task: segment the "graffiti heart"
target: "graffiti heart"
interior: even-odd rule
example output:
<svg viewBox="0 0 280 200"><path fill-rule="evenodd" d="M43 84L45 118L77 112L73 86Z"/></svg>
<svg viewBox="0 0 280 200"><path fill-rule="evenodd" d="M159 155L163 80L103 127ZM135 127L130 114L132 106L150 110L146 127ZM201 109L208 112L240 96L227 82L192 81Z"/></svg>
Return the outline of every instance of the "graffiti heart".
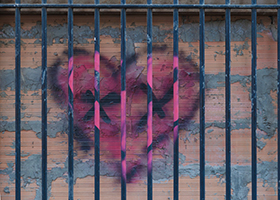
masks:
<svg viewBox="0 0 280 200"><path fill-rule="evenodd" d="M146 135L147 123L147 84L146 67L142 66L140 57L145 53L131 56L127 59L126 80L126 89L127 99L126 103L127 143L127 181L130 182L141 178L141 171L145 171L147 167L147 139ZM115 159L119 164L121 151L120 135L121 115L120 97L121 87L121 76L120 61L114 56L107 58L101 54L100 59L100 143L104 153L102 155L109 159ZM153 101L153 150L163 154L169 151L167 147L172 142L173 132L173 60L166 46L153 47L153 91L152 95ZM94 89L94 57L93 53L82 49L74 49L73 66L73 80L74 138L77 142L81 150L87 151L94 147L94 102L95 98ZM184 129L195 115L199 105L199 74L197 66L192 61L187 59L184 52L179 52L179 129ZM66 51L63 56L56 61L49 70L49 81L55 101L66 108L68 101L68 60Z"/></svg>

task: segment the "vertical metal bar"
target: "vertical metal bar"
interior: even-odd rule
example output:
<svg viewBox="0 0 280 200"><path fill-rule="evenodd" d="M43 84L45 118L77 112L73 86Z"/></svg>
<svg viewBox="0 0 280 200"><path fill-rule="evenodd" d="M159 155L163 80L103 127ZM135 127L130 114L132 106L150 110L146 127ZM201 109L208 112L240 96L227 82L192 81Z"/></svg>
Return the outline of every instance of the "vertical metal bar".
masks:
<svg viewBox="0 0 280 200"><path fill-rule="evenodd" d="M152 126L153 110L153 106L152 91L153 87L152 76L153 72L152 59L153 59L152 54L152 41L153 37L152 32L152 9L149 8L147 11L147 89L148 87L147 94L147 111L148 115L147 120L147 163L148 173L147 171L148 183L147 189L148 191L147 195L148 200L152 200L153 198L153 194L152 167L152 154L153 130ZM152 4L152 0L147 0L147 4Z"/></svg>
<svg viewBox="0 0 280 200"><path fill-rule="evenodd" d="M278 200L280 200L280 154L279 150L280 146L280 109L280 82L279 84L280 80L280 41L279 43L280 37L280 9L278 9L277 12L277 49L278 61L277 59L278 69L277 86L278 87L277 94L278 98L277 107L278 123L278 127L277 131L278 135L277 144L277 150L278 152L277 157L278 164L277 162L278 168L278 175L277 182L278 190L277 188L278 194ZM279 5L280 4L280 0L277 0L277 4Z"/></svg>
<svg viewBox="0 0 280 200"><path fill-rule="evenodd" d="M21 84L21 32L21 25L20 12L20 8L17 7L15 11L15 76L16 74L15 79L16 88L15 95L16 95L15 100L16 107L15 111L16 123L16 133L15 137L16 143L15 158L15 162L16 168L15 166L16 174L16 193L16 200L20 200L21 198L21 167ZM16 0L16 4L20 4L20 0Z"/></svg>
<svg viewBox="0 0 280 200"><path fill-rule="evenodd" d="M225 98L226 108L226 142L226 193L226 199L230 200L231 198L231 100L230 96L231 92L231 79L230 75L231 61L231 45L230 47L231 41L231 34L230 36L231 28L231 13L230 9L226 9L226 22L225 26L226 46L226 74L225 78L226 86L225 90L226 94L226 100ZM228 5L230 4L230 0L226 0L226 4Z"/></svg>
<svg viewBox="0 0 280 200"><path fill-rule="evenodd" d="M173 131L174 145L174 172L173 170L174 175L173 192L174 200L178 200L179 198L179 142L178 138L179 130L179 69L178 48L178 26L179 18L178 9L174 9L173 16L173 100L174 98L173 107L174 114L173 118L174 122L173 127L174 127ZM178 0L174 0L173 4L178 4Z"/></svg>
<svg viewBox="0 0 280 200"><path fill-rule="evenodd" d="M100 29L100 11L99 9L95 9L94 18L95 16L95 34L94 38L95 42L94 65L95 68L94 73L95 81L94 85L95 91L95 111L94 115L95 131L95 193L95 200L99 200L100 198L100 86L99 88L100 80ZM95 4L99 4L99 0L95 0Z"/></svg>
<svg viewBox="0 0 280 200"><path fill-rule="evenodd" d="M205 11L204 9L200 9L200 20L199 24L200 28L200 76L200 199L203 200L205 199ZM200 0L200 4L204 4L204 0Z"/></svg>
<svg viewBox="0 0 280 200"><path fill-rule="evenodd" d="M279 153L280 145L280 106L279 108L280 104L280 67L280 41L279 43L280 37L280 9L278 9L277 12L277 47L278 63L277 61L278 66L277 89L278 87L277 94L278 98L277 107L278 123L278 127L277 131L278 135L277 143L277 147L278 155L277 153L278 169L278 175L277 182L278 190L277 188L278 194L278 200L280 200L280 151ZM280 0L277 0L277 4L279 5L280 4Z"/></svg>
<svg viewBox="0 0 280 200"><path fill-rule="evenodd" d="M68 115L69 125L68 146L68 198L69 200L73 200L73 129L74 131L73 120L74 109L73 106L73 75L74 71L73 70L73 64L74 60L73 55L73 8L68 8L68 57L69 61L68 68L68 82L69 80L68 87ZM69 5L70 4L74 3L73 2L72 0L68 0Z"/></svg>
<svg viewBox="0 0 280 200"><path fill-rule="evenodd" d="M42 78L41 76L42 86L42 198L43 200L47 200L47 12L46 7L42 7L42 15L41 13L42 21ZM42 4L46 4L47 2L46 0L42 0Z"/></svg>
<svg viewBox="0 0 280 200"><path fill-rule="evenodd" d="M256 52L257 40L257 28L256 30L257 24L257 14L256 9L252 9L252 26L251 35L252 33L251 39L252 57L251 61L252 73L252 82L251 109L251 117L252 129L251 127L252 134L252 138L251 142L252 160L251 159L252 165L252 200L256 200L257 198L257 159L256 138L257 118L257 98L256 100L257 93L256 95L257 87L256 76L257 76L256 72L257 66L257 56ZM252 4L254 5L256 4L256 0L252 0Z"/></svg>
<svg viewBox="0 0 280 200"><path fill-rule="evenodd" d="M121 14L121 166L122 170L121 183L121 196L122 200L126 200L126 10L122 7ZM121 0L121 4L126 4L126 0Z"/></svg>

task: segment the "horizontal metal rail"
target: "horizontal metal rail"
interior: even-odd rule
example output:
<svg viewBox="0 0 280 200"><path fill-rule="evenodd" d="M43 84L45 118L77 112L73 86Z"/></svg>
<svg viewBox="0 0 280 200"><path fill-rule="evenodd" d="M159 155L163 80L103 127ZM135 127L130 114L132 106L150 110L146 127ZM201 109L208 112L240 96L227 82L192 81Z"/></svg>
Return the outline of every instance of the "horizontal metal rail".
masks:
<svg viewBox="0 0 280 200"><path fill-rule="evenodd" d="M126 71L126 9L148 9L147 12L147 64L148 90L147 94L148 114L147 120L148 130L147 146L148 180L147 199L152 200L153 196L152 157L152 118L153 114L152 79L152 9L174 9L173 28L173 62L174 70L173 74L174 122L174 181L173 186L174 196L174 200L179 200L179 142L178 138L179 108L179 82L178 47L179 43L178 38L178 9L199 9L200 39L199 43L200 51L200 166L200 200L205 199L205 9L225 9L226 15L225 34L226 62L226 74L225 78L226 90L226 199L231 199L231 106L231 83L230 79L231 59L230 49L231 49L230 25L231 21L231 9L250 9L252 13L252 34L251 38L252 54L252 89L251 94L252 111L251 109L252 141L251 149L252 155L252 200L257 199L257 149L256 145L257 115L257 81L256 77L257 63L257 9L278 9L278 27L280 27L280 0L278 0L278 4L268 5L257 5L256 0L252 0L252 4L240 5L231 5L230 0L226 0L226 4L204 4L204 0L200 0L200 4L178 4L178 0L174 0L174 4L151 4L152 0L147 0L148 4L125 4L125 0L122 0L122 4L99 4L99 0L95 0L95 4L72 4L73 0L68 0L68 4L45 4L46 0L41 4L20 4L20 0L16 0L16 4L0 4L0 8L15 8L15 27L16 32L15 43L16 55L15 60L16 82L16 115L16 158L15 162L16 180L16 199L20 200L21 196L21 186L20 182L21 172L20 168L21 164L20 153L21 121L20 117L21 105L20 93L21 89L20 80L21 58L20 31L20 8L38 8L42 9L42 97L42 131L43 135L42 144L42 189L42 199L47 198L47 128L47 95L46 91L47 87L47 78L45 74L47 66L47 8L68 8L68 33L69 79L69 106L68 110L69 126L69 137L68 172L69 176L68 199L72 200L74 196L73 183L74 174L73 159L73 89L73 12L73 8L79 8L86 9L90 8L95 9L95 89L95 184L95 200L100 200L100 85L99 75L100 71L100 9L121 9L121 82L121 107L122 111L121 118L121 142L121 156L122 168L121 191L122 200L127 198L127 190L126 185L127 181L126 156ZM278 83L280 79L280 29L278 28L277 53L278 53ZM278 105L278 149L280 146L279 133L280 119L280 108ZM278 153L278 185L280 179L280 153ZM280 106L280 84L278 84L278 104ZM280 199L280 187L278 186L278 199Z"/></svg>
<svg viewBox="0 0 280 200"><path fill-rule="evenodd" d="M244 5L240 5L218 4L217 5L211 4L163 4L165 5L159 4L0 4L0 8L89 8L110 9L123 9L121 8L128 9L174 9L279 9L280 5L276 4L272 4L270 5L266 4L260 5L254 5L248 4Z"/></svg>

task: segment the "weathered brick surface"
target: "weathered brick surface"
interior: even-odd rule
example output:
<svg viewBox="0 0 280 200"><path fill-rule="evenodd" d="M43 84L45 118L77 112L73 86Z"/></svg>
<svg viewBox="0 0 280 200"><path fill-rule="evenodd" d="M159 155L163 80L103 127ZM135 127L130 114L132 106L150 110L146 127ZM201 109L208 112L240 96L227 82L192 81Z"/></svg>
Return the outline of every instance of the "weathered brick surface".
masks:
<svg viewBox="0 0 280 200"><path fill-rule="evenodd" d="M41 85L41 50L40 39L41 35L40 16L34 15L23 15L22 20L22 55L21 59L22 69L22 138L21 142L22 160L22 199L39 199L41 191L41 155ZM250 199L251 183L251 121L250 117L251 65L250 17L232 17L231 69L232 91L231 97L232 125L232 189L233 199ZM225 191L225 88L224 79L225 63L224 22L222 17L208 16L206 22L206 62L205 66L206 80L206 132L205 136L206 146L205 152L206 164L206 198L211 199L224 199ZM277 172L276 99L277 54L275 37L276 33L275 18L258 17L258 64L257 68L258 88L258 128L257 132L258 144L258 194L260 199L276 199ZM1 16L0 21L0 133L0 191L2 199L14 199L15 191L14 185L15 125L15 101L14 70L15 66L14 19ZM66 199L68 194L67 177L67 119L65 106L56 100L50 83L48 91L48 183L50 199ZM180 199L198 199L199 195L199 113L196 109L189 123L183 123L180 132ZM146 96L140 92L135 97L129 96L127 102L128 106L127 115L128 121L127 156L129 165L142 161L143 168L138 170L132 182L127 184L128 199L146 199L146 191L145 152L141 149L145 146L146 138L145 129L137 135L133 130L137 121L146 111ZM154 19L154 45L167 48L163 51L154 51L154 80L155 96L159 99L163 97L163 90L168 90L169 86L161 77L171 76L172 58L172 17L167 15L156 15ZM115 163L120 162L119 132L115 132L115 136L106 135L104 130L101 146L101 199L120 199L119 169L115 168ZM154 150L154 199L172 199L172 132L168 133L169 137L164 143L160 142ZM75 199L92 199L94 191L94 152L92 148L87 152L80 149L81 144L79 140L75 142L75 186L74 191ZM138 54L137 62L133 66L142 70L138 78L146 78L146 17L141 15L137 17L128 15L127 19L128 55ZM63 15L50 15L48 19L48 67L51 68L58 58L67 63L67 56L62 53L67 49L67 17ZM120 20L117 16L103 15L101 19L101 54L110 60L116 71L120 62ZM190 60L199 65L198 17L180 16L180 39L179 48L184 54L186 59L181 61L181 67ZM74 46L92 53L94 49L94 16L75 15L74 20ZM157 114L154 115L154 129L155 133L164 125L172 124L172 100L163 107L166 114L165 119L159 119ZM180 111L196 105L197 95L188 96L183 92L186 86L181 85L180 92ZM105 107L107 113L118 123L120 104L111 108ZM101 99L106 95L106 90L111 91L110 78L107 84L102 82ZM102 81L111 75L104 70L101 74ZM185 83L189 88L197 89L197 81L192 84ZM89 69L87 75L93 76L93 70ZM105 130L109 126L105 124L100 127ZM66 63L60 67L67 70ZM180 117L184 118L185 113L180 112ZM88 79L75 79L75 81L83 81ZM89 131L89 136L93 136L93 131Z"/></svg>

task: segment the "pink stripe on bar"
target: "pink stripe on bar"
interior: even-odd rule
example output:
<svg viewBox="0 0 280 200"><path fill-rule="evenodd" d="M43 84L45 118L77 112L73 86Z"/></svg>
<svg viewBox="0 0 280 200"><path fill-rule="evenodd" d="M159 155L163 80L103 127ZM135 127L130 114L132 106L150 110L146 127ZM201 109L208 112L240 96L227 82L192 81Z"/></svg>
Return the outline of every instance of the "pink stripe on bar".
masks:
<svg viewBox="0 0 280 200"><path fill-rule="evenodd" d="M126 151L126 91L121 91L121 150L124 154ZM126 155L123 159L122 157L122 175L125 181L126 181Z"/></svg>
<svg viewBox="0 0 280 200"><path fill-rule="evenodd" d="M125 150L126 140L127 139L123 136L126 136L126 91L121 91L121 129L122 139L121 144L122 150Z"/></svg>
<svg viewBox="0 0 280 200"><path fill-rule="evenodd" d="M148 106L148 116L147 121L148 119L147 124L147 146L148 150L149 148L152 144L152 137L153 139L152 132L152 108L153 106L151 101ZM147 162L148 172L151 172L152 168L152 150L149 151L147 157L148 155Z"/></svg>
<svg viewBox="0 0 280 200"><path fill-rule="evenodd" d="M68 67L68 76L69 78L68 77L69 85L69 86L73 94L73 58L72 56L69 60Z"/></svg>
<svg viewBox="0 0 280 200"><path fill-rule="evenodd" d="M100 55L98 51L95 51L94 58L94 63L95 73L94 77L95 75L95 80L94 85L95 89L99 94L99 80L100 64ZM95 125L99 130L100 128L100 103L97 101L95 101L94 118ZM96 77L97 76L99 77Z"/></svg>
<svg viewBox="0 0 280 200"><path fill-rule="evenodd" d="M173 61L173 65L174 73L178 73L173 76L176 77L176 80L173 85L173 94L174 104L173 102L174 108L174 122L178 121L179 119L179 71L178 66L179 62L178 61L178 57L176 56L174 56ZM174 128L174 143L177 140L178 136L178 123Z"/></svg>
<svg viewBox="0 0 280 200"><path fill-rule="evenodd" d="M153 135L152 126L153 110L153 106L152 99L148 99L148 107L147 124L147 146L148 150L147 161L148 172L150 173L152 169L152 148L151 150L152 145ZM152 79L152 55L151 53L148 57L147 64L147 79L148 87L150 87L152 91L153 86ZM150 95L151 97L153 96L151 95Z"/></svg>
<svg viewBox="0 0 280 200"><path fill-rule="evenodd" d="M95 51L94 58L94 62L95 72L96 70L99 74L100 70L100 53L97 51ZM95 89L98 83L96 81L95 84ZM95 80L97 80L96 77Z"/></svg>
<svg viewBox="0 0 280 200"><path fill-rule="evenodd" d="M94 106L95 104L95 114L94 112L95 125L99 130L100 128L100 106L99 102L95 101Z"/></svg>
<svg viewBox="0 0 280 200"><path fill-rule="evenodd" d="M152 89L152 55L151 53L148 57L147 64L147 80L148 86L149 84Z"/></svg>
<svg viewBox="0 0 280 200"><path fill-rule="evenodd" d="M153 109L152 111L153 107L152 101L150 102L149 102L148 106L148 110L147 125L148 141L147 147L149 147L152 143L152 120L153 114L152 116Z"/></svg>

